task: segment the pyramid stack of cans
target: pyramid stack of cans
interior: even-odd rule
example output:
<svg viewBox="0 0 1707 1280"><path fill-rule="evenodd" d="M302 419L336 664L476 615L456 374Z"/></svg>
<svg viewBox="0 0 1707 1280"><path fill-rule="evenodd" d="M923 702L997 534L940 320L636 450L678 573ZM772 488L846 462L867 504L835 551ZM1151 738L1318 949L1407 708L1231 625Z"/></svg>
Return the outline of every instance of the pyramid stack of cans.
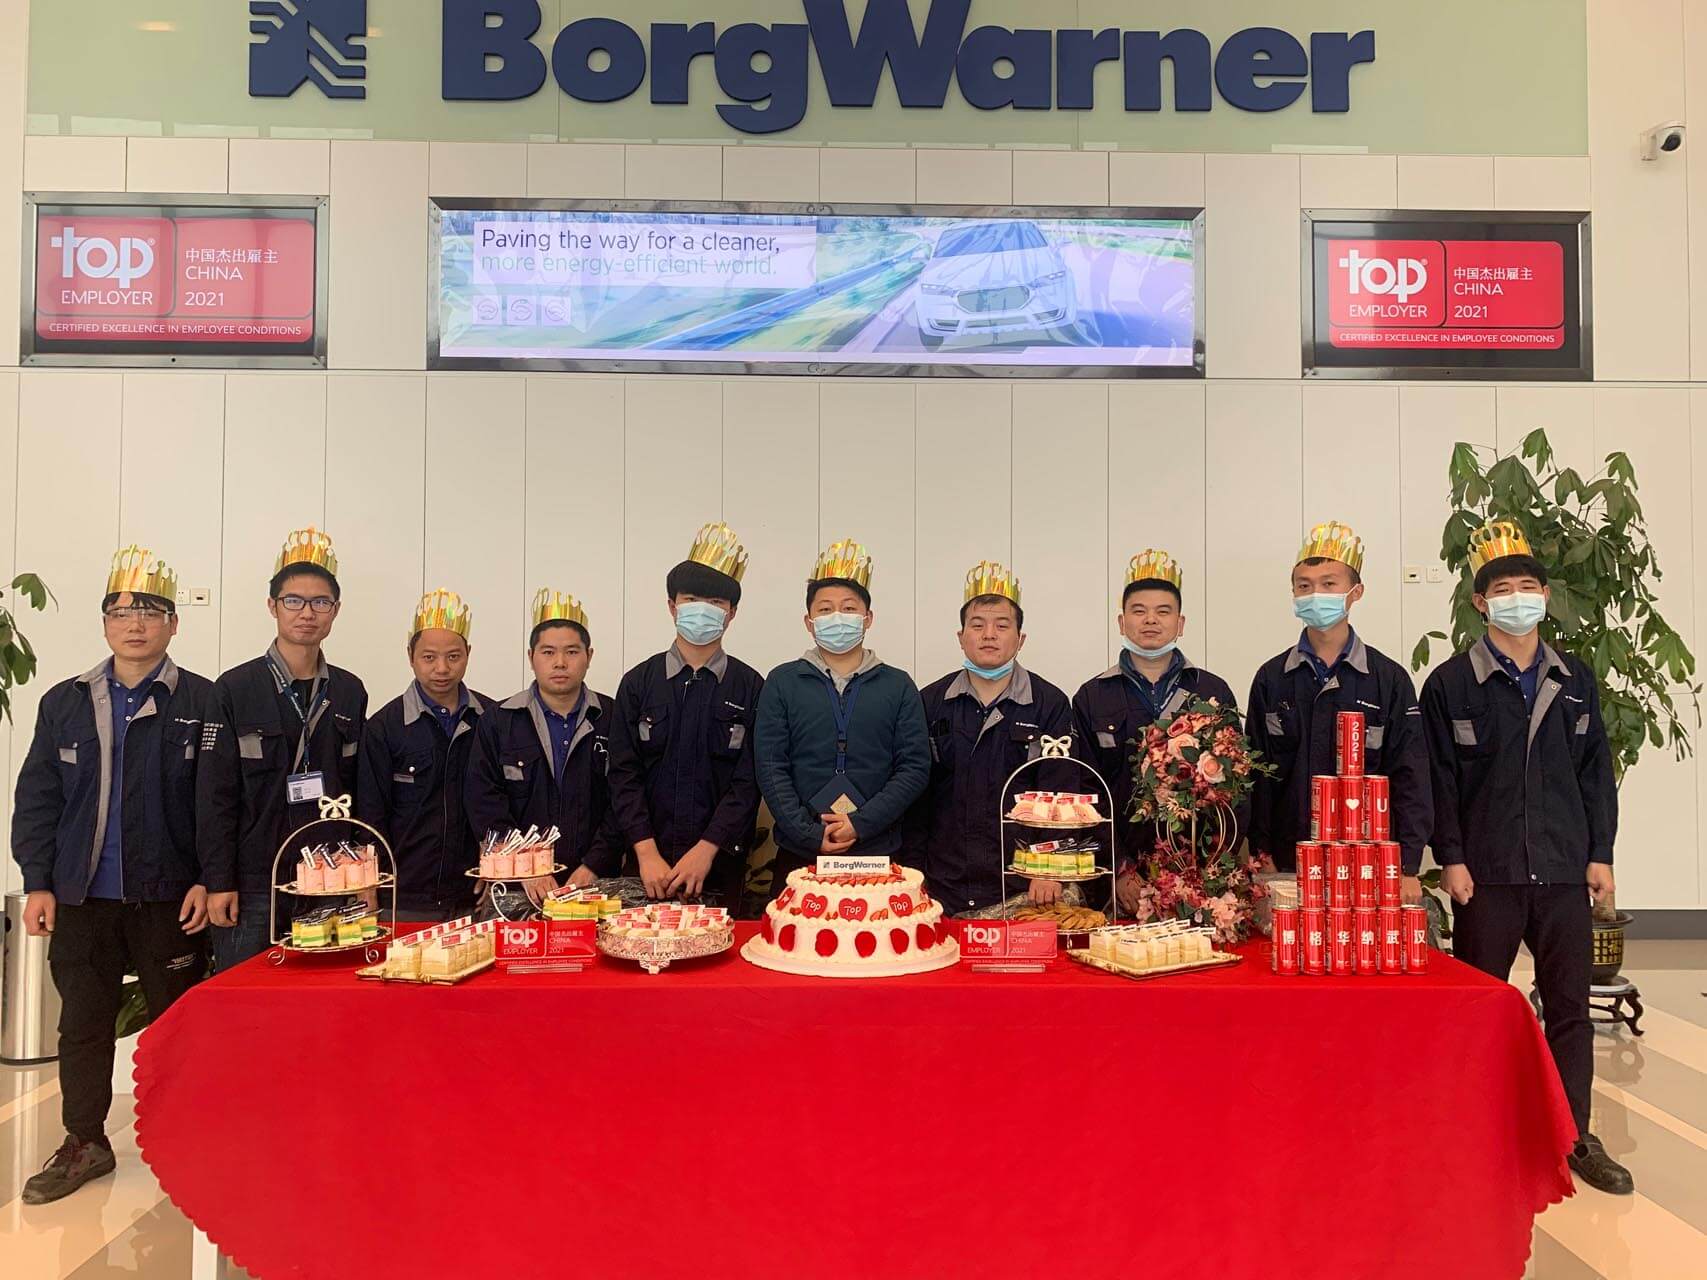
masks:
<svg viewBox="0 0 1707 1280"><path fill-rule="evenodd" d="M1403 906L1401 846L1391 838L1390 779L1365 773L1365 717L1359 712L1339 712L1336 722L1338 774L1311 779L1311 839L1297 843L1297 902L1283 905L1277 895L1273 916L1273 969L1282 974L1370 975L1426 972L1428 957L1426 909L1421 906Z"/></svg>

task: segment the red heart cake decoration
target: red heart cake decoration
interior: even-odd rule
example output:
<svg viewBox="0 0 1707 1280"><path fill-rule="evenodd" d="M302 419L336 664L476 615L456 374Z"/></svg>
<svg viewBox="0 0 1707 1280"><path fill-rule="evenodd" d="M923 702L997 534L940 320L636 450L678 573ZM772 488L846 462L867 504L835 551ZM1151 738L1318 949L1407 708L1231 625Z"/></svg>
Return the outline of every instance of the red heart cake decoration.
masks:
<svg viewBox="0 0 1707 1280"><path fill-rule="evenodd" d="M838 913L841 918L850 921L859 921L865 918L868 904L862 899L842 899L838 907Z"/></svg>
<svg viewBox="0 0 1707 1280"><path fill-rule="evenodd" d="M890 895L890 906L896 916L907 916L913 912L914 906L910 895L902 894Z"/></svg>
<svg viewBox="0 0 1707 1280"><path fill-rule="evenodd" d="M790 886L785 888L777 898L775 904L780 911L791 903L796 895L794 887Z"/></svg>
<svg viewBox="0 0 1707 1280"><path fill-rule="evenodd" d="M819 955L827 958L833 955L837 949L839 940L835 932L829 929L819 929L816 939L816 950Z"/></svg>
<svg viewBox="0 0 1707 1280"><path fill-rule="evenodd" d="M910 939L907 930L896 928L890 931L890 936L892 948L897 955L904 954L908 948Z"/></svg>
<svg viewBox="0 0 1707 1280"><path fill-rule="evenodd" d="M855 943L857 953L862 957L868 958L874 954L876 946L875 936L870 931L862 931L856 935Z"/></svg>
<svg viewBox="0 0 1707 1280"><path fill-rule="evenodd" d="M931 925L924 923L920 923L916 930L918 949L927 950L934 946L936 941L935 931Z"/></svg>
<svg viewBox="0 0 1707 1280"><path fill-rule="evenodd" d="M807 918L817 918L824 914L828 906L828 901L826 897L820 895L808 893L802 898L800 913Z"/></svg>
<svg viewBox="0 0 1707 1280"><path fill-rule="evenodd" d="M790 923L782 926L778 933L777 942L778 947L784 951L792 951L795 945L796 937L796 926Z"/></svg>

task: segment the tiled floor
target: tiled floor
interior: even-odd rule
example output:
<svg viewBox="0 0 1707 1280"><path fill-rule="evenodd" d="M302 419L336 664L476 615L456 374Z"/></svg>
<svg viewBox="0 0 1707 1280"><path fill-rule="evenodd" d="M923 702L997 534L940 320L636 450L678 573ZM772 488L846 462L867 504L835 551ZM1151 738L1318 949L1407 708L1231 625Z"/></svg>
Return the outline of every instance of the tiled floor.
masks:
<svg viewBox="0 0 1707 1280"><path fill-rule="evenodd" d="M1707 942L1631 942L1625 973L1639 985L1648 1008L1640 1040L1622 1033L1598 1035L1593 1124L1611 1152L1633 1170L1639 1191L1634 1198L1607 1197L1586 1188L1539 1219L1527 1280L1703 1280L1707 1275ZM17 1198L22 1182L46 1160L60 1141L58 1085L52 1070L0 1069L0 1278L10 1280L99 1280L110 1277L186 1280L191 1276L192 1230L136 1155L128 1094L115 1100L112 1130L120 1171L54 1206L26 1209ZM1513 981L1527 987L1527 975L1519 971ZM1439 1203L1419 1210L1443 1211Z"/></svg>

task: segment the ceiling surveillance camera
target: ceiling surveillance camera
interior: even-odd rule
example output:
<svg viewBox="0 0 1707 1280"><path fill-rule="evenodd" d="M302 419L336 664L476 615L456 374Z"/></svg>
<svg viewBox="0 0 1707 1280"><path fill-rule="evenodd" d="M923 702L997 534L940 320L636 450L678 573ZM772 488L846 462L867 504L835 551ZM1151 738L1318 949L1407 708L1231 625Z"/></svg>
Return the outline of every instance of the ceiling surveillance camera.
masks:
<svg viewBox="0 0 1707 1280"><path fill-rule="evenodd" d="M1655 126L1645 131L1641 137L1641 158L1646 161L1655 161L1663 154L1674 153L1682 149L1685 140L1686 128L1685 123L1674 121Z"/></svg>

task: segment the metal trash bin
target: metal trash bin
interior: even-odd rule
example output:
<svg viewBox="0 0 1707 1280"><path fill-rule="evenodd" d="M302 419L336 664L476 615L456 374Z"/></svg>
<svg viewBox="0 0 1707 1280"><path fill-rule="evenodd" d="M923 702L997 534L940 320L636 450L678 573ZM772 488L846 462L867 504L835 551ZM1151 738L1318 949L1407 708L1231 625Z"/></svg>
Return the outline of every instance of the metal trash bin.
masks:
<svg viewBox="0 0 1707 1280"><path fill-rule="evenodd" d="M23 920L27 895L19 892L6 895L3 932L3 954L0 963L4 986L0 994L0 1061L10 1065L28 1065L52 1061L57 1057L57 1038L61 1001L49 969L49 937L28 936Z"/></svg>

